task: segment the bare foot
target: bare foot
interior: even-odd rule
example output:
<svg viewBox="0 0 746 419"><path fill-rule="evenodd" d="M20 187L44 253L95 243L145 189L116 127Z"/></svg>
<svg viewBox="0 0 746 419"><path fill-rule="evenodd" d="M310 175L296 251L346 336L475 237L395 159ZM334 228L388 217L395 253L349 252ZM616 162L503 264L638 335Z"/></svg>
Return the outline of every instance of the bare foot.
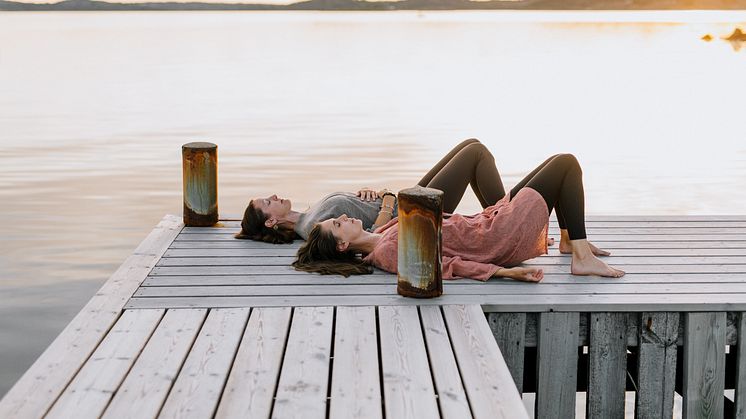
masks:
<svg viewBox="0 0 746 419"><path fill-rule="evenodd" d="M560 241L559 249L561 254L572 254L572 247L568 239L567 243L566 241ZM605 250L598 248L589 242L589 246L592 252L596 256L609 256L611 253Z"/></svg>
<svg viewBox="0 0 746 419"><path fill-rule="evenodd" d="M599 259L595 256L589 256L582 259L578 257L573 257L571 265L571 273L574 275L597 275L605 277L611 277L618 278L624 275L625 272L611 267L607 264Z"/></svg>

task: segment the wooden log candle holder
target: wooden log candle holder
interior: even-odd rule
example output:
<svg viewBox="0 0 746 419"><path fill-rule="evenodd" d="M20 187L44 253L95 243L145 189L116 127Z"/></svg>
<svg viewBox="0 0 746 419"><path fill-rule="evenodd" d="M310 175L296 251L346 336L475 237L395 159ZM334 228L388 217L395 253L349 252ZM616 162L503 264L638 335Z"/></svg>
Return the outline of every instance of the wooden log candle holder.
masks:
<svg viewBox="0 0 746 419"><path fill-rule="evenodd" d="M403 296L419 298L428 298L440 296L443 292L442 279L442 241L441 234L443 206L443 192L437 189L418 187L404 189L398 193L398 216L399 220L398 243L398 283L397 292Z"/></svg>
<svg viewBox="0 0 746 419"><path fill-rule="evenodd" d="M185 226L214 226L218 221L217 188L217 145L205 142L193 142L182 145L183 171L183 218Z"/></svg>

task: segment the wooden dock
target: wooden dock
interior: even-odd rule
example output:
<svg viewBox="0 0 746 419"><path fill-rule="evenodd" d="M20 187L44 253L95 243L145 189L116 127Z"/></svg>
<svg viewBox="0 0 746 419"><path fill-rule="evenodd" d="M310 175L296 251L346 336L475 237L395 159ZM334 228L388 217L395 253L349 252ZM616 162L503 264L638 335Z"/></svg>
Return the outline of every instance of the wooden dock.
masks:
<svg viewBox="0 0 746 419"><path fill-rule="evenodd" d="M445 283L443 297L418 301L396 295L396 276L377 271L374 275L345 278L295 272L289 265L299 244L273 245L233 239L238 221L225 220L216 228L184 228L180 218L167 215L0 402L0 418L75 417L156 417L481 418L526 416L519 393L536 392L535 417L566 418L575 416L575 391L587 390L587 417L623 418L625 390L636 390L635 417L671 417L674 390L684 397L684 417L723 417L725 409L746 418L746 345L736 345L746 326L746 216L588 217L588 239L613 253L607 262L628 272L621 280L569 276L570 257L551 247L550 253L525 263L545 268L545 280L538 285L495 279L485 283L466 279ZM734 403L722 397L726 382L736 390ZM555 221L550 224L550 236L560 239Z"/></svg>

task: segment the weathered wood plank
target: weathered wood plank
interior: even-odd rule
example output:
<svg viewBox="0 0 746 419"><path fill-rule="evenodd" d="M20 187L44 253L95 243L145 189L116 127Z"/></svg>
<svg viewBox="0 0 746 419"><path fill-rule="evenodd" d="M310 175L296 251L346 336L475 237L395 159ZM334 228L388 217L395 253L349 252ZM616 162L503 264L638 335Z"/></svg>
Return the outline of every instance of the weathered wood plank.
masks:
<svg viewBox="0 0 746 419"><path fill-rule="evenodd" d="M524 364L525 350L526 313L487 313L487 320L497 344L509 369L519 394L523 393Z"/></svg>
<svg viewBox="0 0 746 419"><path fill-rule="evenodd" d="M276 386L278 381L290 323L291 307L281 308L257 308L252 311L218 407L216 418L269 418Z"/></svg>
<svg viewBox="0 0 746 419"><path fill-rule="evenodd" d="M606 225L600 226L592 224L586 224L586 230L590 238L598 234L610 234L630 236L650 234L650 235L671 234L677 235L700 234L718 234L727 235L742 234L746 231L746 227L733 227L713 225L711 224L703 227L675 226L614 226ZM181 235L193 235L198 234L221 235L233 238L234 235L240 231L240 228L200 228L187 227ZM558 225L550 224L548 230L549 235L560 235L561 230L559 229Z"/></svg>
<svg viewBox="0 0 746 419"><path fill-rule="evenodd" d="M244 257L178 257L162 258L156 265L160 267L173 266L265 266L290 265L295 260L295 256L278 256ZM607 263L615 265L688 265L717 264L746 265L746 256L740 255L738 256L683 256L671 257L637 256L628 257L618 256L611 256L604 259ZM524 262L525 265L556 265L569 266L571 262L571 256L543 256Z"/></svg>
<svg viewBox="0 0 746 419"><path fill-rule="evenodd" d="M706 313L684 313L685 320L683 385L683 404L682 408L683 418L723 418L724 399L725 335L726 312L708 312Z"/></svg>
<svg viewBox="0 0 746 419"><path fill-rule="evenodd" d="M164 310L136 310L125 311L88 360L49 411L46 418L98 418L104 410L117 389L164 314Z"/></svg>
<svg viewBox="0 0 746 419"><path fill-rule="evenodd" d="M174 286L266 285L382 285L396 283L396 276L392 274L371 276L365 275L352 276L348 278L335 275L321 275L310 274L306 275L247 275L243 276L227 275L203 276L150 276L142 283L143 287ZM621 278L606 278L586 276L575 276L567 274L545 274L538 290L549 284L578 284L595 286L602 284L640 284L644 285L655 284L680 284L684 283L711 284L718 283L725 287L730 283L746 283L746 276L739 274L628 274ZM511 280L493 279L487 282L463 278L455 281L446 281L445 286L457 285L462 286L475 286L480 287L495 284L523 286L533 290L537 289L535 284L519 283Z"/></svg>
<svg viewBox="0 0 746 419"><path fill-rule="evenodd" d="M735 347L736 353L736 377L734 398L735 406L734 418L739 419L746 419L746 316L744 312L738 312L736 317L737 337L737 343ZM731 345L731 351L735 348Z"/></svg>
<svg viewBox="0 0 746 419"><path fill-rule="evenodd" d="M198 336L168 396L158 418L209 418L213 417L227 377L235 356L239 341L246 324L249 313L249 308L231 308L227 309L214 309L210 311Z"/></svg>
<svg viewBox="0 0 746 419"><path fill-rule="evenodd" d="M586 410L588 418L610 419L615 418L623 419L625 415L625 401L627 334L626 313L610 312L590 313L589 331L590 335L589 356L588 388Z"/></svg>
<svg viewBox="0 0 746 419"><path fill-rule="evenodd" d="M492 294L571 295L660 294L690 294L703 295L706 300L706 294L735 293L746 293L746 283L711 284L695 283L644 284L638 283L627 284L622 282L608 284L550 283L538 285L529 283L511 283L491 282L482 286L462 285L457 282L448 282L444 287L450 294ZM372 285L364 284L283 285L239 285L203 286L199 285L167 287L163 286L153 287L140 287L134 297L191 297L214 296L283 296L306 295L382 295L390 293L397 285L389 283Z"/></svg>
<svg viewBox="0 0 746 419"><path fill-rule="evenodd" d="M276 419L293 418L324 418L327 410L327 395L332 339L333 315L333 307L299 307L294 309L291 327L279 381L272 417Z"/></svg>
<svg viewBox="0 0 746 419"><path fill-rule="evenodd" d="M379 322L381 364L382 368L385 417L403 419L419 419L440 418L426 351L416 305L409 306L387 306L378 308ZM417 299L417 302L426 300Z"/></svg>
<svg viewBox="0 0 746 419"><path fill-rule="evenodd" d="M334 354L331 383L329 419L337 419L369 418L374 419L383 417L381 394L380 387L375 307L370 306L362 307L337 307L334 340Z"/></svg>
<svg viewBox="0 0 746 419"><path fill-rule="evenodd" d="M189 275L187 276L197 275L201 276L208 275L302 275L309 276L308 272L297 271L291 266L225 266L219 267L200 266L196 267L154 267L150 274L153 276L166 275L170 276ZM371 275L380 275L384 274L381 270ZM388 272L384 275L390 275ZM342 278L342 276L336 276Z"/></svg>
<svg viewBox="0 0 746 419"><path fill-rule="evenodd" d="M521 400L521 396L515 386L511 375L480 307L475 305L461 306L443 305L443 312L451 338L452 345L462 373L464 384L475 419L504 418L529 418Z"/></svg>
<svg viewBox="0 0 746 419"><path fill-rule="evenodd" d="M635 401L635 419L673 417L673 410L677 353L677 342L679 338L679 313L663 312L644 312L639 315L638 361L637 382L638 389Z"/></svg>
<svg viewBox="0 0 746 419"><path fill-rule="evenodd" d="M184 308L249 306L256 307L289 306L325 306L344 305L348 306L371 305L403 305L480 304L485 312L546 312L550 311L565 312L614 311L636 312L666 310L664 311L686 311L699 312L716 310L727 311L746 311L746 294L706 294L706 300L701 296L690 294L673 294L662 300L659 294L645 294L591 295L587 294L549 295L485 295L475 294L445 295L434 301L413 301L397 295L297 296L205 297L196 298L184 297L164 297L132 298L127 304L127 308Z"/></svg>
<svg viewBox="0 0 746 419"><path fill-rule="evenodd" d="M145 347L104 413L103 418L116 419L125 417L148 418L156 417L183 363L206 316L206 309L168 310Z"/></svg>
<svg viewBox="0 0 746 419"><path fill-rule="evenodd" d="M603 221L588 219L586 221L586 227L591 229L606 228L612 228L616 229L623 228L677 228L681 227L688 228L708 228L712 227L723 228L746 228L746 222L742 221L730 221L724 220L701 221L696 220L680 221L670 221L666 220L656 221L651 221L644 219L633 221ZM188 227L182 232L187 233L222 232L237 233L240 229L240 222L237 221L221 222L220 226L212 227ZM549 224L551 229L559 229L558 222L551 218Z"/></svg>
<svg viewBox="0 0 746 419"><path fill-rule="evenodd" d="M578 353L578 338L579 316L577 312L563 313L540 313L539 318L539 329L537 347L537 386L535 410L536 417L561 419L575 417Z"/></svg>
<svg viewBox="0 0 746 419"><path fill-rule="evenodd" d="M742 240L726 241L704 241L698 240L678 242L674 241L660 242L639 242L605 241L593 237L592 242L599 247L610 250L617 249L716 249L731 248L742 249L746 248L746 241ZM275 245L266 243L243 240L237 240L229 241L225 241L212 241L208 242L194 241L176 241L171 244L170 249L268 249L274 246L279 249L299 249L301 242L298 240L291 244L279 244ZM555 244L552 248L556 249L559 244ZM560 239L555 234L554 239Z"/></svg>
<svg viewBox="0 0 746 419"><path fill-rule="evenodd" d="M430 362L433 379L438 396L441 418L446 419L467 419L472 417L468 401L447 329L439 306L422 306L420 310L420 315Z"/></svg>
<svg viewBox="0 0 746 419"><path fill-rule="evenodd" d="M118 318L124 305L183 226L180 217L166 216L125 261L16 383L0 401L0 417L14 418L23 417L40 417L45 414Z"/></svg>
<svg viewBox="0 0 746 419"><path fill-rule="evenodd" d="M265 257L270 256L275 257L280 256L295 257L297 248L213 248L171 248L164 254L164 258L211 257L219 258L226 257ZM671 257L692 256L696 257L711 256L744 256L744 249L734 249L712 248L707 249L685 248L672 249L662 248L643 249L627 248L628 249L611 249L613 253L612 257L637 257L641 256L664 257ZM549 253L540 258L552 257L567 258L571 256L560 253L557 244L548 249Z"/></svg>
<svg viewBox="0 0 746 419"><path fill-rule="evenodd" d="M306 272L297 271L290 266L167 266L154 267L151 273L152 276L165 275L173 276L186 275L249 275L253 274L272 275L278 274L287 275L310 275ZM728 273L746 273L746 264L734 265L717 264L699 265L635 265L630 264L622 266L624 271L631 274L650 273L648 274L683 273L717 274ZM568 274L570 269L569 265L557 265L531 264L531 266L542 268L546 274ZM371 275L390 275L381 271L377 271Z"/></svg>
<svg viewBox="0 0 746 419"><path fill-rule="evenodd" d="M639 241L650 242L695 241L743 241L743 236L739 234L730 234L708 233L708 229L701 229L704 231L694 234L628 234L624 235L610 234L594 234L588 238L594 242L598 241L621 242ZM181 234L174 241L198 241L209 242L232 241L236 240L231 234L209 233L194 233L192 234Z"/></svg>
<svg viewBox="0 0 746 419"><path fill-rule="evenodd" d="M209 257L274 257L279 256L294 257L298 251L296 247L289 248L287 247L277 248L200 248L192 249L174 248L170 249L164 254L164 258Z"/></svg>
<svg viewBox="0 0 746 419"><path fill-rule="evenodd" d="M742 234L746 228L738 228L711 226L702 228L678 227L673 228L659 227L605 227L604 228L592 227L587 228L588 236L592 237L598 234L615 234L633 237L639 235L660 235L671 234L676 236L681 235L697 235L702 234L730 236L728 235ZM556 227L550 227L548 231L550 235L560 235L560 229Z"/></svg>

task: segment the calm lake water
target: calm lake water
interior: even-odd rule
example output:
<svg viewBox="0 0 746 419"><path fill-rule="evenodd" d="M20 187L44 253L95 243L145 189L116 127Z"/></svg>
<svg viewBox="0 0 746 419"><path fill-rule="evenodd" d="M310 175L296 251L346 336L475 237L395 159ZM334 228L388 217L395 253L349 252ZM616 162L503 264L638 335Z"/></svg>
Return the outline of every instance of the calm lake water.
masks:
<svg viewBox="0 0 746 419"><path fill-rule="evenodd" d="M746 12L504 12L136 12L0 13L0 396L8 389L165 214L181 214L180 144L195 140L219 144L221 214L240 214L250 197L276 193L291 198L299 210L329 192L369 186L396 189L412 185L450 147L464 138L478 137L492 149L508 188L548 155L558 152L574 152L584 168L588 214L743 214L746 208L746 114L746 49L720 39L739 27L746 29ZM458 211L468 213L480 210L474 195L467 195ZM700 39L706 33L715 37L710 43Z"/></svg>

